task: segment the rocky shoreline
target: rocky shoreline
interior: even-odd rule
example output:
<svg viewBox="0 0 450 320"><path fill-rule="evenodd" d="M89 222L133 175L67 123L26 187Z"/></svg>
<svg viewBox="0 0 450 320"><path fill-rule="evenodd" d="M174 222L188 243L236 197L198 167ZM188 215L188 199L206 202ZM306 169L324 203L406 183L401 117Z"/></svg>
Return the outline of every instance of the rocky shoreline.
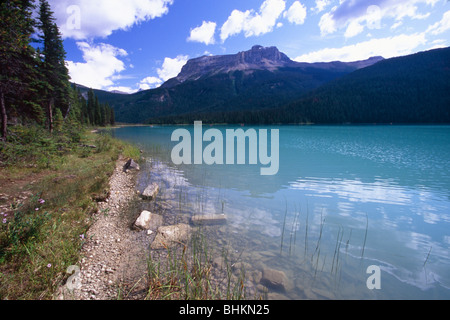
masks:
<svg viewBox="0 0 450 320"><path fill-rule="evenodd" d="M115 170L110 179L110 190L109 197L98 203L98 213L93 217L94 221L86 235L79 235L83 242L81 255L83 259L75 266L75 271L65 284L60 288L56 298L62 300L107 300L129 298L141 294L145 291L145 283L147 268L146 264L148 241L141 233L134 232L129 226L134 217L130 217L131 207L139 197L135 188L137 170L131 169L124 170L125 159L121 156L117 161ZM129 289L133 287L133 293Z"/></svg>
<svg viewBox="0 0 450 320"><path fill-rule="evenodd" d="M119 157L114 172L110 179L110 192L107 198L98 203L98 210L88 232L80 237L83 242L80 261L68 271L67 280L60 287L54 298L61 300L142 300L148 297L148 260L150 256L157 261L165 260L167 254L166 249L188 241L189 235L199 228L212 236L219 251L227 250L229 267L233 274L227 275L224 258L220 255L211 258L211 284L227 293L227 277L231 276L232 283L238 283L244 269L247 297L251 298L264 296L268 299L289 299L284 293L291 290L293 285L284 272L266 266L265 261L279 259L275 253L242 248L240 237L232 236L226 241L220 238L229 233L227 229L227 218L224 214L194 215L181 217L170 211L176 205L167 199L172 199L173 193L163 189L160 194L158 186L155 182L145 183L146 187L141 193L137 190L139 166L135 163L130 166L126 159ZM258 247L260 242L254 238L251 243ZM154 201L158 193L158 201Z"/></svg>

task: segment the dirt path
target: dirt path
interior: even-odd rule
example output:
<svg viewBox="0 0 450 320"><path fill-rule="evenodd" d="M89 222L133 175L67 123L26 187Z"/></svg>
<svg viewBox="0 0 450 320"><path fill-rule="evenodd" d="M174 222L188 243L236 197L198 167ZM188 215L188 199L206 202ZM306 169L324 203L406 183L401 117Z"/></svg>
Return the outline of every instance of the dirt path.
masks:
<svg viewBox="0 0 450 320"><path fill-rule="evenodd" d="M74 276L69 278L75 289L70 290L67 284L60 288L56 298L61 299L91 300L130 299L140 299L145 298L148 239L141 233L133 231L131 226L136 217L130 216L132 206L139 197L135 188L137 172L123 172L123 166L127 161L121 157L117 162L115 170L110 180L110 197L99 204L99 210L95 217L95 221L85 236L81 254L82 258L75 270Z"/></svg>

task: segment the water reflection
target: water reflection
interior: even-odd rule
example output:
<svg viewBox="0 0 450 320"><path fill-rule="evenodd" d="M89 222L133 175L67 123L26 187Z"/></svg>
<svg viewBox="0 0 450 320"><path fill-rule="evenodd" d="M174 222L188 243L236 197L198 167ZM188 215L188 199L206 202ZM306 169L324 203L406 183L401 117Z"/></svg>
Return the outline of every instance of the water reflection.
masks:
<svg viewBox="0 0 450 320"><path fill-rule="evenodd" d="M283 270L296 285L287 295L290 299L325 297L324 291L331 291L333 298L367 299L450 298L450 258L449 249L450 197L450 127L280 127L280 170L277 176L260 177L259 166L240 165L230 166L173 166L170 160L170 136L174 127L155 127L123 128L115 131L116 137L137 143L151 160L148 169L143 169L142 186L155 179L162 187L162 194L174 194L173 199L183 198L184 214L226 212L230 221L222 235L237 237L252 250L247 262L252 265L263 265ZM379 265L383 272L383 289L379 292L368 291L365 285L366 276L365 269L370 264ZM176 200L172 207L177 207Z"/></svg>

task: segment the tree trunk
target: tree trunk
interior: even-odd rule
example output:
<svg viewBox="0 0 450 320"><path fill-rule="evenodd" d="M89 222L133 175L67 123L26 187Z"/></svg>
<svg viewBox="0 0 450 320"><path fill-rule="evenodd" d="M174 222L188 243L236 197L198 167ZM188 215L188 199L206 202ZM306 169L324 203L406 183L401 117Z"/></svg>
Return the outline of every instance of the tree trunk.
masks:
<svg viewBox="0 0 450 320"><path fill-rule="evenodd" d="M5 103L4 94L2 90L0 90L0 97L1 103L0 101L1 107L0 105L1 111L1 140L6 141L7 137L7 116Z"/></svg>
<svg viewBox="0 0 450 320"><path fill-rule="evenodd" d="M52 107L54 103L54 98L51 98L48 104L47 112L48 118L48 128L51 134L52 132L53 134L53 116Z"/></svg>
<svg viewBox="0 0 450 320"><path fill-rule="evenodd" d="M64 122L66 120L70 113L71 107L71 103L69 103L69 106L66 112L66 115L64 117Z"/></svg>

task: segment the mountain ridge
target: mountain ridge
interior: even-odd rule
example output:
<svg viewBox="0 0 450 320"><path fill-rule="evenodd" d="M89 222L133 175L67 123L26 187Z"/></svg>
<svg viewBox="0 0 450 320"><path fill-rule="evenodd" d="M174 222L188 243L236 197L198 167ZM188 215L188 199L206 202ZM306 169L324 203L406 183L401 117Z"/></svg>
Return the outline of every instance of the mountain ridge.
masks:
<svg viewBox="0 0 450 320"><path fill-rule="evenodd" d="M225 123L268 124L299 124L303 123L322 124L450 124L450 47L420 52L405 56L386 59L369 67L360 69L327 83L280 107L255 110L233 111L226 113L193 113L163 118L149 119L153 123L188 123L200 119L205 123L220 122Z"/></svg>
<svg viewBox="0 0 450 320"><path fill-rule="evenodd" d="M254 46L251 50L224 56L201 57L189 60L180 73L160 87L127 95L99 91L95 92L102 103L107 102L116 111L116 121L127 123L189 123L195 120L201 120L205 122L248 123L386 123L434 123L450 122L450 47L424 51L409 55L385 59L378 57L352 62L326 62L310 63L293 61L275 47Z"/></svg>
<svg viewBox="0 0 450 320"><path fill-rule="evenodd" d="M205 56L188 60L180 72L177 76L165 82L161 87L166 88L170 88L188 81L195 81L205 76L208 76L236 71L243 71L249 73L259 70L275 71L280 68L313 68L343 70L347 68L360 68L369 66L385 59L382 57L371 57L367 60L351 62L343 62L337 61L312 63L292 61L286 54L280 52L276 46L266 47L255 45L249 50L227 55Z"/></svg>

